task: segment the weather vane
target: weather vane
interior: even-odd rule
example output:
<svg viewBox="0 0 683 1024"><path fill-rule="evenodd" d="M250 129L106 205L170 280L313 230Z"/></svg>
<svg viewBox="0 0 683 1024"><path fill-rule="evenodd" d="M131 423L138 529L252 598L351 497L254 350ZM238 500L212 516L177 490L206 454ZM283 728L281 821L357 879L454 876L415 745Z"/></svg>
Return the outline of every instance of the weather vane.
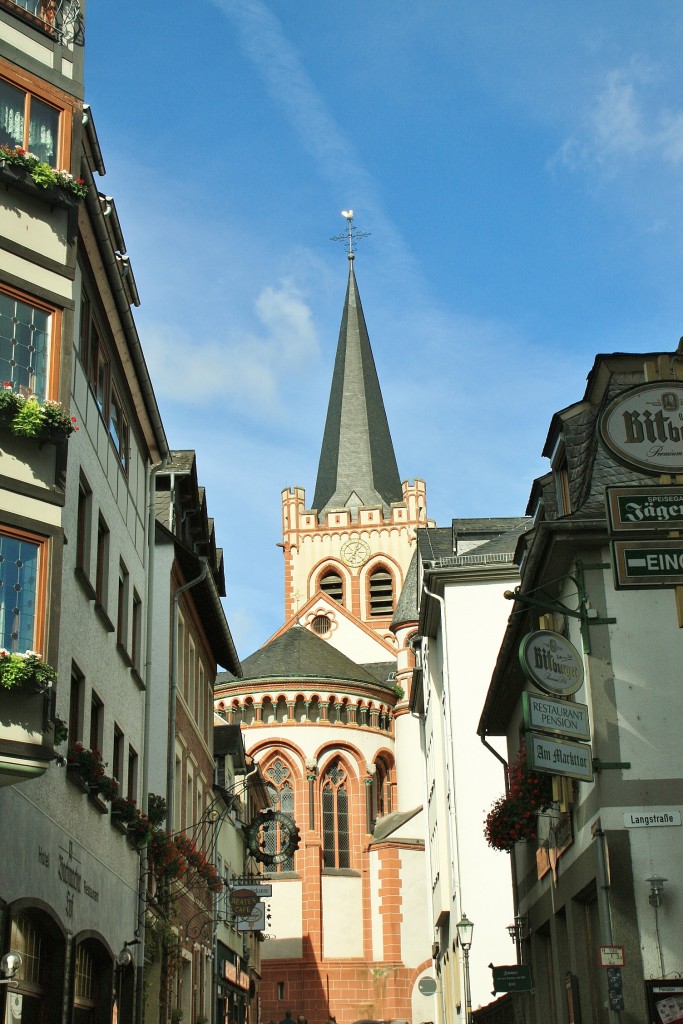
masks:
<svg viewBox="0 0 683 1024"><path fill-rule="evenodd" d="M345 211L341 211L341 215L347 220L347 227L345 231L331 238L331 240L341 242L348 246L348 255L349 259L353 259L358 241L369 236L370 232L362 232L357 229L353 222L353 209Z"/></svg>

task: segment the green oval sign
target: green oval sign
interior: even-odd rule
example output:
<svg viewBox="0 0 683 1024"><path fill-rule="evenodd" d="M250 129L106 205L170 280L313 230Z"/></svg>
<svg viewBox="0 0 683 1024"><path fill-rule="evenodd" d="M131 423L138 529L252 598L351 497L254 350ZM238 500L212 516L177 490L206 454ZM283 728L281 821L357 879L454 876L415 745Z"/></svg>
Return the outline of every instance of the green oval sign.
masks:
<svg viewBox="0 0 683 1024"><path fill-rule="evenodd" d="M568 696L574 693L581 687L584 677L584 669L581 656L577 649L562 635L550 630L538 630L528 634L522 639L519 650L519 656L522 669L530 680L544 692L552 696Z"/></svg>

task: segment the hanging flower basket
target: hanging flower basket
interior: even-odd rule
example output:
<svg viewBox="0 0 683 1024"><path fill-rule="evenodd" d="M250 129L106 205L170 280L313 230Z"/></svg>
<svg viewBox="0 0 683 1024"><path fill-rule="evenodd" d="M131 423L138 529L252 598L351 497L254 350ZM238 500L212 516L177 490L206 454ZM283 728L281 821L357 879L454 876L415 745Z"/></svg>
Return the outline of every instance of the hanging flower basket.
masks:
<svg viewBox="0 0 683 1024"><path fill-rule="evenodd" d="M528 768L526 760L526 748L523 744L509 768L509 793L495 802L484 821L484 835L489 846L500 851L509 852L518 843L537 839L537 815L548 808L552 802L552 781L549 775L532 771Z"/></svg>

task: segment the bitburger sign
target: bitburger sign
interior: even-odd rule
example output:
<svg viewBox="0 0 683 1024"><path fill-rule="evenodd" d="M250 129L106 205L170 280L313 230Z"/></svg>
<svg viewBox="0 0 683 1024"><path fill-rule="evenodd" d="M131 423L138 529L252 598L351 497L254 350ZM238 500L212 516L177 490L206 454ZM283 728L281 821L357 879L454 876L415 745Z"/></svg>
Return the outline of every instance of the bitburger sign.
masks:
<svg viewBox="0 0 683 1024"><path fill-rule="evenodd" d="M522 639L519 650L520 663L524 672L530 680L548 695L557 697L568 696L574 693L581 687L584 676L583 662L577 649L562 635L550 630L538 630L528 634Z"/></svg>
<svg viewBox="0 0 683 1024"><path fill-rule="evenodd" d="M641 385L624 392L611 402L601 415L599 426L601 439L608 449L621 461L631 466L652 474L670 474L683 473L683 383L674 380Z"/></svg>

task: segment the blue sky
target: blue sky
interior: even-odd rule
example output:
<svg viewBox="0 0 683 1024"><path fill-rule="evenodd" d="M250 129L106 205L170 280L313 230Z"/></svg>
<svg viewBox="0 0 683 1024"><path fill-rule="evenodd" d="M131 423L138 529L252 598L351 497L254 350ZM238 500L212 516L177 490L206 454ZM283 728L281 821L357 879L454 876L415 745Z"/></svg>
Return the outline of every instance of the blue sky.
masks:
<svg viewBox="0 0 683 1024"><path fill-rule="evenodd" d="M429 514L444 526L452 516L522 515L533 478L546 469L540 454L552 413L580 398L596 352L673 350L682 334L683 226L683 7L662 0L576 3L432 0L202 0L169 6L120 0L115 9L92 1L87 10L86 87L108 171L100 190L115 197L142 302L135 314L171 447L197 449L199 474L226 558L228 616L240 656L248 656L281 624L283 612L280 491L300 483L312 499L347 273L343 247L328 240L345 226L339 211L353 207L358 228L372 233L359 247L356 272L402 477L426 479Z"/></svg>

